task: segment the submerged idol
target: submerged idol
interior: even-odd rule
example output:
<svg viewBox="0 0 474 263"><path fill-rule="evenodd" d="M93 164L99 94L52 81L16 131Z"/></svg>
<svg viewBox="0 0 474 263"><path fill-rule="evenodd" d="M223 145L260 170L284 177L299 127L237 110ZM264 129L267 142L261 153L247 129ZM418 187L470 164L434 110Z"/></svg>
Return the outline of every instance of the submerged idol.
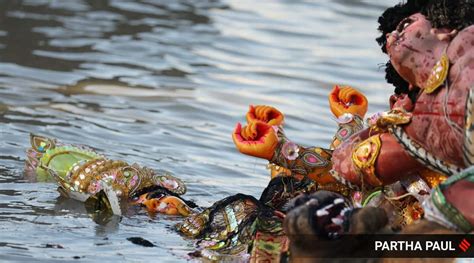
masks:
<svg viewBox="0 0 474 263"><path fill-rule="evenodd" d="M57 140L32 134L30 138L31 146L27 151L27 160L25 166L26 173L31 174L41 181L53 180L58 183L60 193L65 196L86 203L86 207L92 210L91 212L108 212L119 216L128 205L142 205L150 212L156 212L173 215L188 215L195 206L192 202L186 201L179 196L186 192L186 188L182 181L166 172L158 172L149 168L119 160L111 160L99 154L88 146L66 144Z"/></svg>

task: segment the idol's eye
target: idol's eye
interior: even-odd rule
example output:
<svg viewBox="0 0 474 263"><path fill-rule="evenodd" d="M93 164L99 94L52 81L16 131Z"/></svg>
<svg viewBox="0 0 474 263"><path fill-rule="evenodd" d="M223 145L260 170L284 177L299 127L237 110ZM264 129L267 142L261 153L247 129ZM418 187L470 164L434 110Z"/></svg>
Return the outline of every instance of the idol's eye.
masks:
<svg viewBox="0 0 474 263"><path fill-rule="evenodd" d="M397 31L400 33L402 33L404 29L405 29L412 23L413 23L414 20L410 18L406 18L404 19L399 23L397 27Z"/></svg>

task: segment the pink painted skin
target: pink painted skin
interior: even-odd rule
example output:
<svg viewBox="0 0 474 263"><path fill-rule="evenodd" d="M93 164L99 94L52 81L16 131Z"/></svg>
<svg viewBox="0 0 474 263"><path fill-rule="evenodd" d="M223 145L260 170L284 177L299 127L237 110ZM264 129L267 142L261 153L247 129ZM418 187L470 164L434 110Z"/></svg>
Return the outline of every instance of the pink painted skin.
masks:
<svg viewBox="0 0 474 263"><path fill-rule="evenodd" d="M448 29L433 29L430 22L421 14L417 13L402 21L396 31L387 35L387 50L392 64L402 78L409 82L411 88L416 86L422 89L433 67L446 50L451 65L448 77L449 90L443 86L439 87L435 92L429 94L421 92L414 105L405 95L396 95L391 97L390 101L391 107L400 107L413 113L412 121L404 127L409 136L438 158L462 168L466 167L462 155L462 148L466 101L469 89L474 87L474 26L468 27L459 32ZM375 164L376 174L384 184L390 184L412 174L423 167L419 164L405 152L392 135L386 133L381 136L382 146L380 154ZM353 147L368 136L367 130L353 136L334 151L333 160L334 169L342 176L354 183L360 184L360 179L354 169L351 158ZM446 111L451 124L445 118L444 102L447 97ZM460 128L461 132L452 127L453 123Z"/></svg>
<svg viewBox="0 0 474 263"><path fill-rule="evenodd" d="M405 150L401 147L394 137L387 133L383 133L380 138L383 145L375 164L375 173L380 180L385 184L390 184L402 179L401 176L407 177L423 168L417 161L407 154ZM366 139L377 134L369 129L365 129L360 132L352 136L338 147L333 153L332 159L333 163L333 169L350 182L360 186L362 181L352 162L352 153L355 146ZM367 180L365 180L364 184L367 184Z"/></svg>
<svg viewBox="0 0 474 263"><path fill-rule="evenodd" d="M390 34L387 43L387 50L391 61L399 74L413 86L422 88L433 67L446 50L451 65L448 77L449 90L445 87L439 87L437 91L431 94L422 93L418 98L414 106L412 122L405 129L409 136L438 158L461 167L466 167L462 157L462 150L463 134L457 130L464 130L464 123L467 95L470 88L474 86L474 26L468 27L458 33L449 29L433 29L429 21L421 14L415 14L402 24L408 23L403 31ZM447 96L447 110L449 119L460 129L453 128L445 118L444 102Z"/></svg>
<svg viewBox="0 0 474 263"><path fill-rule="evenodd" d="M405 111L412 112L414 107L414 105L411 100L408 96L407 94L403 94L397 95L399 94L395 94L390 97L390 107L391 109L396 108L401 108L405 110Z"/></svg>

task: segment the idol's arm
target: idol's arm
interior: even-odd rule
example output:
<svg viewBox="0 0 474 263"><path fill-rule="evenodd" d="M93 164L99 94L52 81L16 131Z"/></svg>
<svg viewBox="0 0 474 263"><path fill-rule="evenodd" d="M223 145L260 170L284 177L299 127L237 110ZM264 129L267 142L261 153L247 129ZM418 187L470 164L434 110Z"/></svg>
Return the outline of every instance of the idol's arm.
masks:
<svg viewBox="0 0 474 263"><path fill-rule="evenodd" d="M336 85L328 97L330 108L335 117L339 127L334 137L329 150L318 147L309 147L307 148L289 141L280 128L278 131L279 142L271 160L272 176L279 167L283 167L282 171L288 174L296 174L305 175L321 183L332 182L332 178L329 174L329 170L332 165L331 160L332 150L356 133L363 129L363 118L367 110L367 100L365 96L354 88L348 87L340 87Z"/></svg>
<svg viewBox="0 0 474 263"><path fill-rule="evenodd" d="M353 184L361 186L363 184L374 186L388 185L411 175L422 169L422 165L407 153L398 142L394 136L387 132L385 132L373 135L370 129L366 129L359 133L354 135L347 141L343 143L334 151L332 159L333 165L334 175L338 176L340 180L347 181Z"/></svg>
<svg viewBox="0 0 474 263"><path fill-rule="evenodd" d="M335 120L338 122L338 129L334 136L332 141L330 145L330 149L333 150L339 146L343 142L350 138L353 135L359 132L364 128L363 119L357 115L348 114Z"/></svg>
<svg viewBox="0 0 474 263"><path fill-rule="evenodd" d="M339 127L330 146L330 149L335 149L340 144L345 141L351 136L364 128L363 119L367 111L368 105L367 98L360 92L353 88L347 86L345 87L340 87L336 85L333 89L328 97L330 109L335 117Z"/></svg>
<svg viewBox="0 0 474 263"><path fill-rule="evenodd" d="M304 147L296 144L288 140L281 131L277 131L275 127L262 122L253 122L243 127L238 123L233 133L233 139L238 150L242 153L270 161L273 171L279 175L308 176L313 179L318 177L317 181L324 182L327 180L333 181L328 172L331 167L331 151L316 147Z"/></svg>
<svg viewBox="0 0 474 263"><path fill-rule="evenodd" d="M270 166L272 170L272 176L283 172L287 175L305 175L321 183L333 182L333 178L328 174L332 166L332 150L348 139L353 135L359 132L363 129L363 124L362 119L357 115L350 115L346 115L344 121L338 120L338 124L339 128L335 135L331 144L330 149L326 149L318 147L305 147L290 141L281 130L278 132L279 142L270 161ZM359 134L359 136L367 137L368 130Z"/></svg>
<svg viewBox="0 0 474 263"><path fill-rule="evenodd" d="M272 168L272 172L284 172L288 175L298 175L307 176L321 184L332 182L334 181L329 174L332 165L331 160L332 151L330 150L318 147L304 147L289 140L285 136L280 136L279 140L272 157L269 161Z"/></svg>

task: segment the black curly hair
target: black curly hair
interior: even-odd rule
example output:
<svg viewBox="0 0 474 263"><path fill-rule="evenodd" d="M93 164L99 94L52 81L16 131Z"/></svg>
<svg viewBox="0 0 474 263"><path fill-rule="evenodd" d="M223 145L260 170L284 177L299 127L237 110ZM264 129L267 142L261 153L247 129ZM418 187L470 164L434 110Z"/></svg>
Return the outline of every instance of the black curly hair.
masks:
<svg viewBox="0 0 474 263"><path fill-rule="evenodd" d="M474 0L408 0L387 9L378 19L379 25L378 29L382 34L376 40L384 53L387 53L386 46L386 34L394 31L399 23L405 18L416 13L420 13L427 17L434 28L438 28L445 27L445 28L461 30L466 27L474 24ZM409 93L408 84L396 71L392 64L388 61L385 68L387 82L394 85L396 94Z"/></svg>

